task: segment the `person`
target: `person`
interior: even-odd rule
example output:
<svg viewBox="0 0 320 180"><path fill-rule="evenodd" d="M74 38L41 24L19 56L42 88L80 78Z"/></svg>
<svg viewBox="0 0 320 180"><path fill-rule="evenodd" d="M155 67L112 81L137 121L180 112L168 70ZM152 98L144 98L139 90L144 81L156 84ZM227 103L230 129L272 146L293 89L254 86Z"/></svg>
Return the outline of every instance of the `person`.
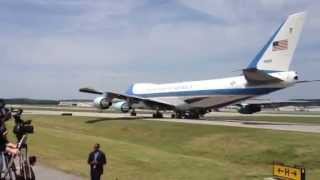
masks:
<svg viewBox="0 0 320 180"><path fill-rule="evenodd" d="M100 178L103 173L103 166L107 164L107 162L105 154L100 149L100 145L97 143L96 143L93 148L93 150L89 155L88 159L88 163L90 166L90 170L91 180L100 180Z"/></svg>
<svg viewBox="0 0 320 180"><path fill-rule="evenodd" d="M19 149L17 148L17 144L12 143L8 141L7 136L8 132L6 128L4 126L0 126L0 152L6 152L12 155L17 155L19 153Z"/></svg>
<svg viewBox="0 0 320 180"><path fill-rule="evenodd" d="M14 157L20 153L19 148L18 150L17 145L12 143L8 141L7 137L7 133L8 133L5 127L6 126L1 125L0 128L0 168L2 172L4 168L4 167L8 167L4 164L5 162L5 156L10 155L12 155ZM1 175L3 173L1 172L0 172Z"/></svg>
<svg viewBox="0 0 320 180"><path fill-rule="evenodd" d="M11 113L9 109L7 108L6 107L5 101L2 99L0 99L0 124L4 124L3 123L11 118Z"/></svg>
<svg viewBox="0 0 320 180"><path fill-rule="evenodd" d="M6 105L4 100L2 99L0 99L0 150L1 152L5 151L11 154L16 155L18 152L17 145L9 142L7 138L8 131L7 131L6 127L5 122L11 118L11 113L9 109L5 107Z"/></svg>
<svg viewBox="0 0 320 180"><path fill-rule="evenodd" d="M4 159L5 154L9 154L13 156L15 156L19 154L20 152L18 148L17 149L17 145L8 141L7 136L8 132L6 128L5 122L11 118L11 113L9 109L5 107L5 101L2 99L0 99L0 169L2 170L4 166Z"/></svg>

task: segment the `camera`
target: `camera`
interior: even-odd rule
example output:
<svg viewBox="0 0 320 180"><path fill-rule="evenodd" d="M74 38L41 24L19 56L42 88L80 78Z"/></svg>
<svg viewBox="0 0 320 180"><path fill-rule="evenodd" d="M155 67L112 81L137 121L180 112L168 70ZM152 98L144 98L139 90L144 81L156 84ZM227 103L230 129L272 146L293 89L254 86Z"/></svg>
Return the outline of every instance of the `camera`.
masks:
<svg viewBox="0 0 320 180"><path fill-rule="evenodd" d="M17 123L15 124L13 132L16 134L30 134L34 133L34 128L32 124L31 126L31 120L26 120L28 121L24 121L21 123Z"/></svg>
<svg viewBox="0 0 320 180"><path fill-rule="evenodd" d="M15 111L14 112L13 118L15 119L15 125L13 129L13 133L15 133L17 135L31 134L34 133L34 129L33 125L31 125L32 120L27 120L25 121L21 119L21 114L22 116L23 110L21 109L19 109Z"/></svg>

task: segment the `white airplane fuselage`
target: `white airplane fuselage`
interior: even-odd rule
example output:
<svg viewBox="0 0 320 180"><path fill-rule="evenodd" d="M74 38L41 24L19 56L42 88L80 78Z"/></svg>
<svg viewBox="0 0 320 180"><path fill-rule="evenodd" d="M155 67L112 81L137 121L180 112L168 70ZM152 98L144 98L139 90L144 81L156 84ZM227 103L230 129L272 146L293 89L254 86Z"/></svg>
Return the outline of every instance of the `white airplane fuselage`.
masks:
<svg viewBox="0 0 320 180"><path fill-rule="evenodd" d="M126 93L126 94L149 99L173 105L179 110L190 110L200 108L214 108L231 104L243 100L270 93L294 85L297 79L297 74L293 71L289 71L287 72L280 72L270 73L271 76L281 79L282 81L278 83L256 85L248 83L248 82L244 76L240 76L218 79L195 81L191 81L175 83L158 84L146 83L138 83L133 85ZM188 102L188 99L197 99L193 102Z"/></svg>

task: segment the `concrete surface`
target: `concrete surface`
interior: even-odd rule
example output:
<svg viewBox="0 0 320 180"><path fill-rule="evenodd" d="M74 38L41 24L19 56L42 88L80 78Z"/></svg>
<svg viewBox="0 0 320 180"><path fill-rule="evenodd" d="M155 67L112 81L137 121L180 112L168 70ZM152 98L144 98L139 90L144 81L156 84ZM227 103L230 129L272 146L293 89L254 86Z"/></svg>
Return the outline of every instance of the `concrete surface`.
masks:
<svg viewBox="0 0 320 180"><path fill-rule="evenodd" d="M36 179L41 180L83 180L84 178L70 174L60 171L54 169L38 164L35 167L34 165L35 176L36 174Z"/></svg>

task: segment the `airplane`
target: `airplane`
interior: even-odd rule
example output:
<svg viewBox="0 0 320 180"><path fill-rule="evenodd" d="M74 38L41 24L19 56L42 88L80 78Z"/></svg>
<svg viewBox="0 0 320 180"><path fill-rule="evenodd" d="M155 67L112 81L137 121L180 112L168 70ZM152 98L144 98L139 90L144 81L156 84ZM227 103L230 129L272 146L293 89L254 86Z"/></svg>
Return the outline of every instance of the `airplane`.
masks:
<svg viewBox="0 0 320 180"><path fill-rule="evenodd" d="M289 16L280 26L247 67L242 70L243 74L241 76L206 80L159 84L151 83L138 83L131 85L125 93L107 92L98 91L92 88L79 88L80 92L102 95L94 99L94 105L100 109L107 109L111 107L125 113L131 112L131 116L136 116L136 108L156 110L153 114L153 118L163 118L163 111L173 111L172 118L186 118L197 119L207 113L229 105L235 104L255 97L268 94L301 83L314 81L300 81L296 72L289 69L303 26L306 14L305 12L300 12ZM245 104L240 106L239 113L250 114L261 111L261 106L258 104ZM114 99L121 100L114 103Z"/></svg>

